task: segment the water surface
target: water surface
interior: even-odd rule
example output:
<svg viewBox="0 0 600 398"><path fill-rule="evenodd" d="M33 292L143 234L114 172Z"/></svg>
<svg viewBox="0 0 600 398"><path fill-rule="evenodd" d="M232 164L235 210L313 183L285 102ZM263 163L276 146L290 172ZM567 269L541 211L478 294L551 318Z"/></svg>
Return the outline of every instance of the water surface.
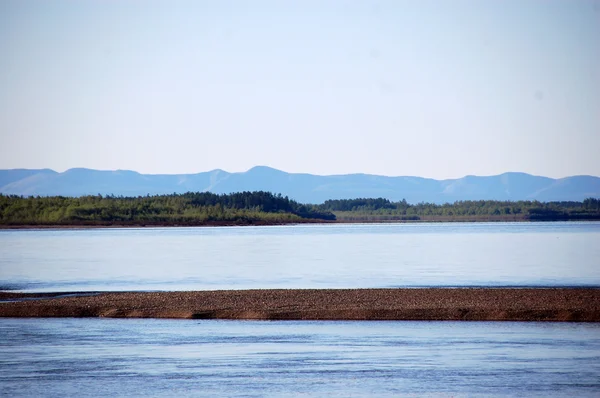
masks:
<svg viewBox="0 0 600 398"><path fill-rule="evenodd" d="M600 324L469 322L296 322L88 319L0 319L0 384L6 396L277 396L431 396L598 396L600 392Z"/></svg>
<svg viewBox="0 0 600 398"><path fill-rule="evenodd" d="M600 222L561 222L557 223L438 223L416 224L312 225L256 227L97 229L73 230L0 230L0 286L30 291L155 290L190 290L268 288L329 288L431 286L600 286Z"/></svg>

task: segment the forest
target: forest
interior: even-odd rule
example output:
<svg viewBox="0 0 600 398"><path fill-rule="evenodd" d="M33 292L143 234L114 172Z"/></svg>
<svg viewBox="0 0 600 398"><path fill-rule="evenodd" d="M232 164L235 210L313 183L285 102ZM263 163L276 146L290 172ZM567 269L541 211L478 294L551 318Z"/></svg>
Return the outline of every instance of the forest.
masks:
<svg viewBox="0 0 600 398"><path fill-rule="evenodd" d="M458 201L453 203L439 204L426 203L410 204L405 201L393 202L383 198L371 199L363 199L339 200L328 200L318 207L321 211L329 211L335 214L338 221L400 221L404 220L439 221L547 221L570 220L600 220L600 200L593 198L586 199L582 202L567 201L559 202L481 200L477 201Z"/></svg>
<svg viewBox="0 0 600 398"><path fill-rule="evenodd" d="M331 212L319 210L313 206L306 206L288 198L266 192L258 191L218 195L208 192L134 197L96 196L70 197L57 196L53 197L26 197L0 195L0 225L232 225L292 223L336 220Z"/></svg>
<svg viewBox="0 0 600 398"><path fill-rule="evenodd" d="M207 192L133 197L96 196L70 197L59 196L47 197L26 197L0 194L0 225L7 227L30 226L90 226L131 225L135 226L152 225L257 225L311 222L383 222L406 221L544 221L567 220L600 220L600 199L589 198L581 202L495 201L460 201L450 204L437 204L427 203L409 204L404 200L395 202L382 198L373 198L338 200L328 200L318 205L299 203L279 194L258 191L227 194L216 194Z"/></svg>

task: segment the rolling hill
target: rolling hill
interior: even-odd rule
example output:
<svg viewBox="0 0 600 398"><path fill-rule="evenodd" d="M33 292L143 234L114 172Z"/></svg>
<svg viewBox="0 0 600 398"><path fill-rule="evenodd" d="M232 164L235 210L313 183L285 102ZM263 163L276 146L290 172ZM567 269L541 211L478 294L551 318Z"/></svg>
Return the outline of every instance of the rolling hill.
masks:
<svg viewBox="0 0 600 398"><path fill-rule="evenodd" d="M393 177L363 174L331 175L325 176L286 172L263 166L257 166L245 172L231 173L221 170L216 170L194 174L162 175L142 174L127 170L105 171L80 168L70 169L61 173L48 169L31 170L27 169L0 170L0 193L27 196L72 196L93 195L140 196L160 194L209 191L216 193L226 193L261 190L281 194L303 203L321 203L328 199L343 199L365 197L382 197L395 201L405 199L410 203L426 202L439 203L454 202L460 200L528 200L551 201L580 201L589 197L600 197L600 178L592 176L575 176L557 179L512 172L494 176L467 176L457 179L439 180L407 176Z"/></svg>

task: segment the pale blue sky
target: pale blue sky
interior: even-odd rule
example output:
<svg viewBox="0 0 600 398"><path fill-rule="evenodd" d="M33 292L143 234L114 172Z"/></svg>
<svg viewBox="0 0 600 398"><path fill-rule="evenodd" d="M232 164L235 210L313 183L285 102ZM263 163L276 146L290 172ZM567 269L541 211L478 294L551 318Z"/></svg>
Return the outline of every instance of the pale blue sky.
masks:
<svg viewBox="0 0 600 398"><path fill-rule="evenodd" d="M579 174L600 175L600 0L428 1L51 1L3 0L0 4L0 168L52 168L59 171L74 167L134 170L147 173L193 173L217 168L240 172L256 165L267 165L288 171L321 174L364 173L448 178L518 171L555 177Z"/></svg>

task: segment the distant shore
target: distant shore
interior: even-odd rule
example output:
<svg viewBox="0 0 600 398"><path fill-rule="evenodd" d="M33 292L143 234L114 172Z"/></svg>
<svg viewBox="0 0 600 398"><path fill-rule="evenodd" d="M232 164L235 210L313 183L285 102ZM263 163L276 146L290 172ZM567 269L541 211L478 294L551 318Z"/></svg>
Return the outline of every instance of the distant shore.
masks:
<svg viewBox="0 0 600 398"><path fill-rule="evenodd" d="M0 317L97 317L132 318L232 319L283 320L447 320L486 321L553 321L600 322L600 288L401 288L397 289L289 289L237 290L174 292L147 292L37 293L0 292Z"/></svg>
<svg viewBox="0 0 600 398"><path fill-rule="evenodd" d="M445 223L482 223L486 222L497 223L508 223L521 222L525 223L536 222L564 222L568 221L587 222L600 221L599 219L573 219L539 220L532 220L520 218L481 218L477 219L465 218L454 218L444 217L436 218L430 217L425 219L415 220L340 220L333 221L321 220L308 220L285 222L256 222L246 223L224 222L190 223L98 223L89 224L87 223L77 224L18 224L12 225L0 224L0 230L37 229L86 229L135 228L157 228L180 227L207 227L252 226L276 226L295 225L318 224L412 224Z"/></svg>
<svg viewBox="0 0 600 398"><path fill-rule="evenodd" d="M420 202L416 204L410 204L404 200L396 202L383 198L368 198L327 200L321 204L303 204L278 194L263 191L245 192L218 194L207 192L191 192L180 194L129 197L101 196L103 195L75 197L56 196L44 197L36 196L24 197L0 194L0 228L53 228L211 226L286 225L313 223L333 223L472 222L561 221L581 221L600 220L600 199L590 198L577 202L558 202L474 200L440 204Z"/></svg>
<svg viewBox="0 0 600 398"><path fill-rule="evenodd" d="M276 222L260 221L241 223L220 221L199 223L120 223L116 222L98 223L64 224L22 224L6 225L0 224L0 230L15 229L83 229L106 228L156 228L179 227L217 227L240 226L275 226L290 225L313 224L332 224L337 222L322 220L312 220L304 220L289 222Z"/></svg>

